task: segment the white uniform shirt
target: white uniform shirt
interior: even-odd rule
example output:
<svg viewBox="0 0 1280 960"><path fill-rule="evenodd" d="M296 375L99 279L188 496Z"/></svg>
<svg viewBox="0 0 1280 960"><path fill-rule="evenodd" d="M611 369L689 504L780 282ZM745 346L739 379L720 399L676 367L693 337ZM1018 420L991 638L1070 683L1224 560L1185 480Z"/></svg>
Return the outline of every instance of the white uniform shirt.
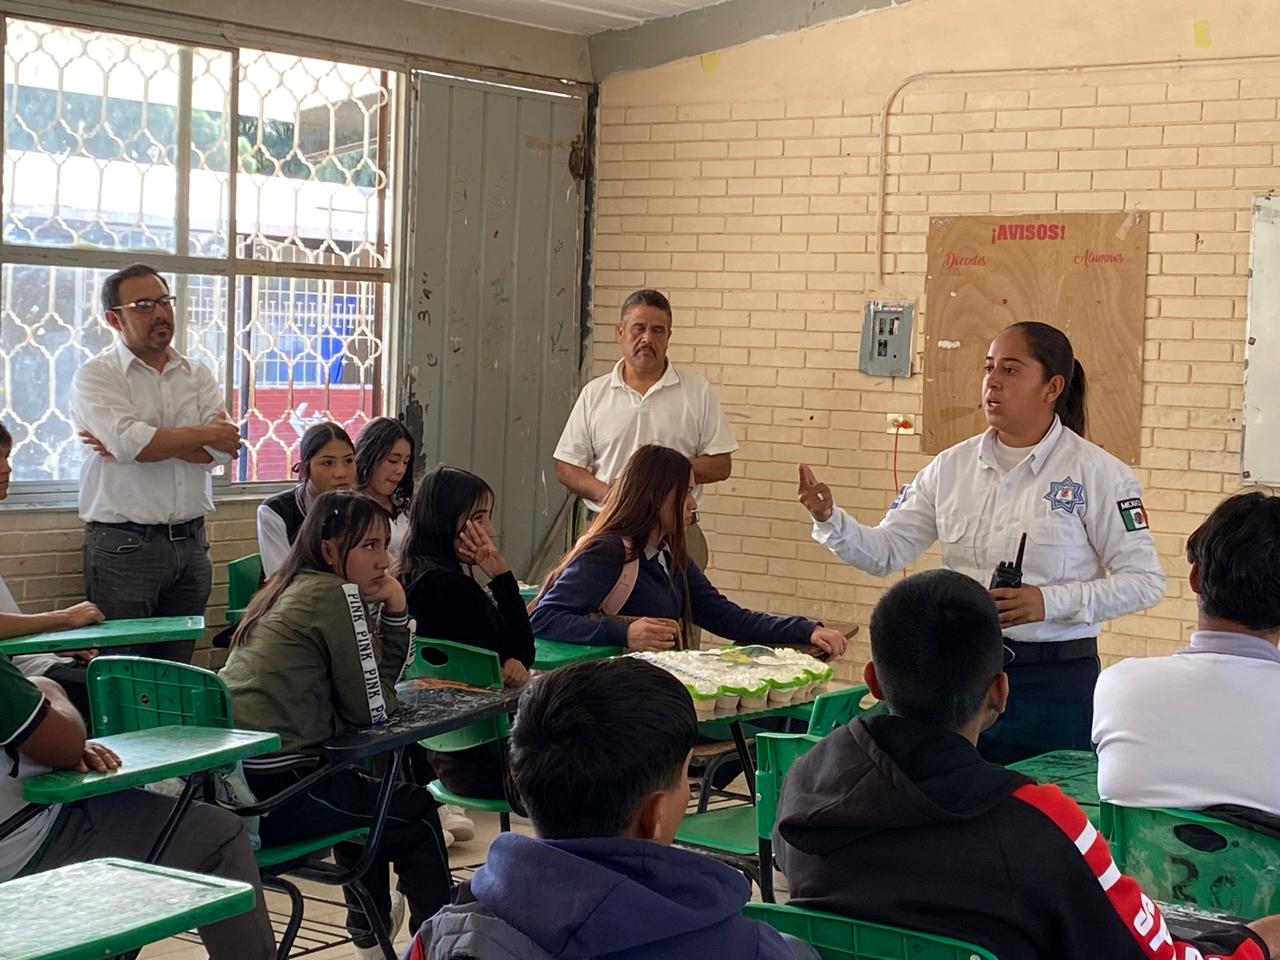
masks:
<svg viewBox="0 0 1280 960"><path fill-rule="evenodd" d="M62 657L49 653L15 655L9 658L17 668L27 677L42 676L56 666L74 663L74 659ZM3 578L0 576L0 613L19 615L23 612L16 603Z"/></svg>
<svg viewBox="0 0 1280 960"><path fill-rule="evenodd" d="M660 444L690 457L730 453L738 448L730 425L709 382L698 374L679 370L669 362L663 376L643 395L625 383L621 359L610 373L589 381L577 398L554 453L554 458L586 469L603 482L610 482L620 474L632 453L643 444ZM588 500L586 505L595 512L601 508L599 504ZM694 496L698 498L702 489L696 486Z"/></svg>
<svg viewBox="0 0 1280 960"><path fill-rule="evenodd" d="M121 339L113 347L84 364L75 372L71 392L72 419L78 429L88 429L113 455L108 459L88 449L81 473L80 516L85 522L158 524L186 522L213 511L211 472L216 465L230 463L231 456L206 448L214 460L204 465L175 458L151 462L137 462L137 455L150 443L157 429L200 426L225 409L224 396L211 372L201 364L188 361L171 348L163 372L157 372L132 353Z"/></svg>
<svg viewBox="0 0 1280 960"><path fill-rule="evenodd" d="M1059 641L1096 636L1101 622L1153 606L1163 595L1165 581L1141 502L1141 487L1130 469L1115 457L1066 428L1057 418L1047 435L1008 473L1001 471L994 454L994 428L943 451L918 473L875 528L862 526L838 506L828 521L814 524L812 536L846 562L878 577L910 564L935 541L941 541L943 567L963 573L987 586L998 563L1015 560L1021 533L1027 533L1022 582L1042 588L1046 620L1007 628L1004 635L1016 641Z"/></svg>
<svg viewBox="0 0 1280 960"><path fill-rule="evenodd" d="M1127 659L1103 671L1096 688L1092 739L1098 746L1098 787L1102 799L1128 806L1191 808L1233 804L1280 815L1280 766L1273 762L1280 744L1280 653L1272 643L1244 634L1201 631L1192 634L1190 647L1172 656Z"/></svg>

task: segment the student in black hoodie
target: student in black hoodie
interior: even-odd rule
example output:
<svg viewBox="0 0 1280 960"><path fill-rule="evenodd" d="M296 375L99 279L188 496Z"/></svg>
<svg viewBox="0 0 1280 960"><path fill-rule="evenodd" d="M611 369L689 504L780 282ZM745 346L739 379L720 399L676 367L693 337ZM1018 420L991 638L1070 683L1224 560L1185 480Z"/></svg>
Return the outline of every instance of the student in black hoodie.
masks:
<svg viewBox="0 0 1280 960"><path fill-rule="evenodd" d="M1174 941L1159 910L1132 879L1119 873L1106 844L1077 805L1058 789L981 759L977 738L1004 711L1009 692L999 618L994 602L980 583L953 571L935 570L908 577L885 592L870 620L872 658L864 673L872 693L888 702L890 712L837 729L795 764L784 785L773 842L795 905L957 938L985 947L1002 960L1105 958L1109 960L1266 960L1280 944L1280 917L1267 917L1248 926L1216 926L1197 943Z"/></svg>

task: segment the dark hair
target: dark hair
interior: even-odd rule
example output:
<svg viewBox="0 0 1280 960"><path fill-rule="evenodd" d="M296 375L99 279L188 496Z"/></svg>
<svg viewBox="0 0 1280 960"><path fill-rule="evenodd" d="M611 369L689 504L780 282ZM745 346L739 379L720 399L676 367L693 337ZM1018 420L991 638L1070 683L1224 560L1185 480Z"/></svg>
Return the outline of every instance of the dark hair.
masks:
<svg viewBox="0 0 1280 960"><path fill-rule="evenodd" d="M891 713L937 727L957 731L976 714L993 679L1003 671L1003 644L998 612L989 592L976 580L954 571L935 569L901 579L883 594L870 616L871 658Z"/></svg>
<svg viewBox="0 0 1280 960"><path fill-rule="evenodd" d="M1063 389L1055 404L1055 412L1066 426L1082 437L1086 436L1087 422L1086 400L1087 396L1087 380L1083 366L1075 357L1071 343L1066 334L1054 327L1038 321L1023 321L1009 326L1006 330L1018 330L1023 334L1032 355L1044 369L1046 382L1054 376L1062 376L1064 381Z"/></svg>
<svg viewBox="0 0 1280 960"><path fill-rule="evenodd" d="M12 447L13 443L11 433L2 421L0 421L0 447Z"/></svg>
<svg viewBox="0 0 1280 960"><path fill-rule="evenodd" d="M328 421L321 421L308 428L301 439L299 451L299 462L293 466L292 471L298 474L300 482L304 483L309 480L309 463L317 455L323 447L333 440L341 440L351 447L354 454L355 447L346 431L338 424Z"/></svg>
<svg viewBox="0 0 1280 960"><path fill-rule="evenodd" d="M308 570L327 571L333 569L324 557L321 544L325 541L338 539L338 553L342 567L338 574L345 576L345 562L349 552L357 546L374 523L382 523L386 536L390 536L390 516L376 501L364 494L349 490L334 490L322 494L313 502L283 563L264 588L253 597L233 635L231 643L233 647L247 640L260 620L266 615L300 572Z"/></svg>
<svg viewBox="0 0 1280 960"><path fill-rule="evenodd" d="M671 448L648 443L636 449L613 484L600 512L574 546L549 573L539 594L539 600L567 567L595 541L608 537L622 537L629 545L624 555L624 563L637 558L647 543L651 532L660 519L662 506L675 491L677 518L683 519L682 503L692 478L692 464L688 458ZM668 536L666 544L671 556L675 575L681 579L685 601L682 617L683 636L689 636L691 624L687 573L688 559L684 524L677 522L677 529Z"/></svg>
<svg viewBox="0 0 1280 960"><path fill-rule="evenodd" d="M406 509L412 500L414 488L413 465L416 454L416 443L411 433L399 420L383 416L372 419L364 426L359 435L355 446L356 488L362 490L368 485L377 466L389 457L397 441L404 440L409 444L410 452L404 475L391 495L391 501L396 515Z"/></svg>
<svg viewBox="0 0 1280 960"><path fill-rule="evenodd" d="M691 697L680 681L667 671L639 659L624 657L568 665L536 678L521 697L510 737L510 771L539 837L550 840L619 836L653 792L676 787L685 761L697 738L697 721Z"/></svg>
<svg viewBox="0 0 1280 960"><path fill-rule="evenodd" d="M620 310L619 324L623 323L629 310L633 307L639 305L654 307L663 311L668 316L669 322L672 318L672 310L668 298L659 291L652 289L641 289L633 292L625 299Z"/></svg>
<svg viewBox="0 0 1280 960"><path fill-rule="evenodd" d="M432 562L461 569L455 547L455 541L469 515L483 498L494 499L494 491L482 478L466 470L442 465L429 472L423 479L413 499L410 511L410 530L401 549L399 564L401 582L407 586Z"/></svg>
<svg viewBox="0 0 1280 960"><path fill-rule="evenodd" d="M158 270L146 264L140 263L135 263L109 275L103 282L101 293L101 302L104 313L113 310L120 305L119 296L119 288L123 281L136 277L149 276L156 276L165 287L166 291L170 289L168 284Z"/></svg>
<svg viewBox="0 0 1280 960"><path fill-rule="evenodd" d="M1280 497L1258 491L1234 495L1220 503L1187 540L1187 560L1199 568L1199 608L1208 616L1236 622L1251 630L1266 631L1280 628Z"/></svg>

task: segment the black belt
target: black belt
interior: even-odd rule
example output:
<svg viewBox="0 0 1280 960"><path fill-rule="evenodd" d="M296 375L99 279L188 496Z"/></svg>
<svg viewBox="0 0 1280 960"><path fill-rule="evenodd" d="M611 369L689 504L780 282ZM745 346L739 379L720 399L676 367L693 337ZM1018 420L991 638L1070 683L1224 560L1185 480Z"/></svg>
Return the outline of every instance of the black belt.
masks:
<svg viewBox="0 0 1280 960"><path fill-rule="evenodd" d="M1015 655L1011 665L1015 666L1031 663L1043 663L1063 661L1097 656L1097 643L1094 637L1052 642L1032 642L1018 641L1005 637L1003 642Z"/></svg>
<svg viewBox="0 0 1280 960"><path fill-rule="evenodd" d="M169 524L145 524L130 522L109 523L93 521L87 524L92 527L105 527L135 533L145 538L161 534L171 541L180 541L193 537L205 527L205 518L201 516L187 521Z"/></svg>

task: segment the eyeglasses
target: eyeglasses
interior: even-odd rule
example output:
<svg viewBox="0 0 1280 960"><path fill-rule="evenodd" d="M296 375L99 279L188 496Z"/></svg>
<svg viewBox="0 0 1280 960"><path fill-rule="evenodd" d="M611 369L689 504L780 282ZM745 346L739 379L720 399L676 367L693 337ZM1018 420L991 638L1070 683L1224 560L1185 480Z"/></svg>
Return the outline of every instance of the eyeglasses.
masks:
<svg viewBox="0 0 1280 960"><path fill-rule="evenodd" d="M153 312L158 305L172 310L177 298L172 295L166 295L161 297L153 299L148 298L140 299L127 303L117 305L111 308L112 310L133 309L148 313Z"/></svg>

